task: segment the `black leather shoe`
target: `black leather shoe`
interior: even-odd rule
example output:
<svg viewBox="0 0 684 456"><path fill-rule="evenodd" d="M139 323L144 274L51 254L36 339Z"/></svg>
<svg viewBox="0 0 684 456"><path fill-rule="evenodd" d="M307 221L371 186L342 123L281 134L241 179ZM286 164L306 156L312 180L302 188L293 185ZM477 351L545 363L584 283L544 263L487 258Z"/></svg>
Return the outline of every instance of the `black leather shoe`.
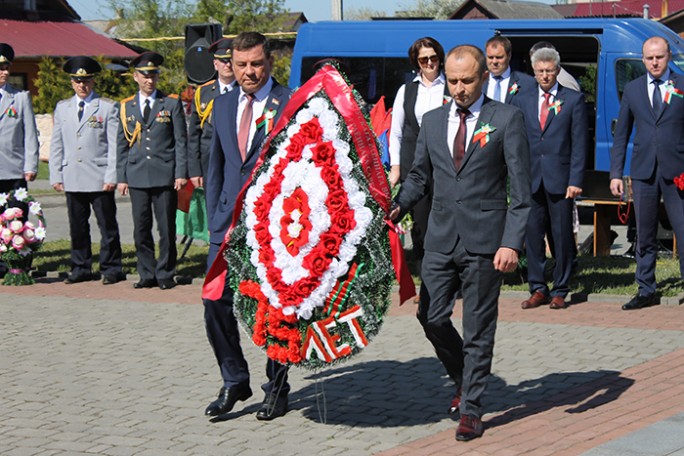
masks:
<svg viewBox="0 0 684 456"><path fill-rule="evenodd" d="M159 288L162 290L166 290L174 288L176 286L176 282L172 279L160 279L159 281L158 279Z"/></svg>
<svg viewBox="0 0 684 456"><path fill-rule="evenodd" d="M463 414L460 419L459 425L458 425L455 438L459 441L469 441L482 436L483 434L483 424L480 418Z"/></svg>
<svg viewBox="0 0 684 456"><path fill-rule="evenodd" d="M84 273L82 274L70 274L64 281L65 284L72 284L95 280L94 279L94 277L92 273Z"/></svg>
<svg viewBox="0 0 684 456"><path fill-rule="evenodd" d="M248 386L237 386L227 389L223 386L218 394L218 398L208 405L205 411L205 416L218 416L230 412L233 408L237 401L244 401L252 396L252 389Z"/></svg>
<svg viewBox="0 0 684 456"><path fill-rule="evenodd" d="M118 283L118 282L126 280L126 278L125 274L121 273L107 274L103 274L102 281L103 285L109 285Z"/></svg>
<svg viewBox="0 0 684 456"><path fill-rule="evenodd" d="M152 288L156 286L157 286L157 280L155 279L142 279L138 282L134 283L133 287L137 289L148 288Z"/></svg>
<svg viewBox="0 0 684 456"><path fill-rule="evenodd" d="M264 421L269 421L286 414L288 410L288 400L287 396L277 396L273 394L268 394L265 398L260 409L257 411L256 416L257 420Z"/></svg>
<svg viewBox="0 0 684 456"><path fill-rule="evenodd" d="M622 310L633 310L640 309L644 307L652 306L658 304L657 299L655 294L647 296L643 296L639 295L635 296L628 302L622 305Z"/></svg>

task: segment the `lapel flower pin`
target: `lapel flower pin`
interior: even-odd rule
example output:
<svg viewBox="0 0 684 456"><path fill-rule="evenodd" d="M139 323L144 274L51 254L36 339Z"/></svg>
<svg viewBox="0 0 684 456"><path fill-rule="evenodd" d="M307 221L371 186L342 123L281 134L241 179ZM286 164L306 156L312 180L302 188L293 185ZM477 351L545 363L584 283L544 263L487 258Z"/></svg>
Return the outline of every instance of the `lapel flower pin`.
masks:
<svg viewBox="0 0 684 456"><path fill-rule="evenodd" d="M478 130L473 133L472 143L475 143L479 141L481 149L488 143L490 138L489 134L495 131L497 129L489 124L482 124Z"/></svg>
<svg viewBox="0 0 684 456"><path fill-rule="evenodd" d="M447 95L443 95L443 105L447 104L450 100L451 102L452 97L451 97Z"/></svg>
<svg viewBox="0 0 684 456"><path fill-rule="evenodd" d="M674 86L673 80L668 80L665 87L666 91L664 99L665 103L669 105L672 101L672 97L675 96L682 98L684 98L684 92Z"/></svg>
<svg viewBox="0 0 684 456"><path fill-rule="evenodd" d="M548 110L554 112L554 115L558 115L561 111L561 106L564 102L562 100L556 99L548 108Z"/></svg>
<svg viewBox="0 0 684 456"><path fill-rule="evenodd" d="M512 95L514 95L519 92L520 87L516 81L511 87L509 87L508 93Z"/></svg>
<svg viewBox="0 0 684 456"><path fill-rule="evenodd" d="M258 128L264 127L266 135L272 130L273 126L274 119L277 113L277 110L271 108L267 110L265 109L261 116L255 121L257 129Z"/></svg>
<svg viewBox="0 0 684 456"><path fill-rule="evenodd" d="M17 117L17 113L16 109L12 106L11 106L7 108L6 113L9 118L15 118Z"/></svg>

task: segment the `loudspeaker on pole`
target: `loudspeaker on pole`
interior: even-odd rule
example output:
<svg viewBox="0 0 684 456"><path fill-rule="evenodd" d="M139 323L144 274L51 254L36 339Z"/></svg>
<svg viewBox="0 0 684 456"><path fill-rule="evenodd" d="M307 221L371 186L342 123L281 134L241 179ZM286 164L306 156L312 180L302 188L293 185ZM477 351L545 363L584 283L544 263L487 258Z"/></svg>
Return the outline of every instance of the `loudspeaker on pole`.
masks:
<svg viewBox="0 0 684 456"><path fill-rule="evenodd" d="M184 65L189 83L202 84L214 78L216 73L213 64L213 56L208 49L212 43L222 37L222 24L204 23L200 24L187 24L185 27L185 52Z"/></svg>

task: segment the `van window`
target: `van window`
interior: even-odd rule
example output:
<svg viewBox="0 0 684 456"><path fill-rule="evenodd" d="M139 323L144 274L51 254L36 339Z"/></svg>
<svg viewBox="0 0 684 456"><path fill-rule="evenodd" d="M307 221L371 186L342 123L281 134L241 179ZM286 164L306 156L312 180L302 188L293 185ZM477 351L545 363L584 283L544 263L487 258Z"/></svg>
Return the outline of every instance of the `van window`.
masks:
<svg viewBox="0 0 684 456"><path fill-rule="evenodd" d="M681 70L684 71L684 54L673 54L672 58L672 62Z"/></svg>
<svg viewBox="0 0 684 456"><path fill-rule="evenodd" d="M646 70L645 66L640 59L620 59L616 61L616 82L620 101L622 97L625 85L629 82L645 74Z"/></svg>
<svg viewBox="0 0 684 456"><path fill-rule="evenodd" d="M407 58L337 57L342 63L342 69L345 73L354 87L369 104L375 104L384 94L386 107L391 107L397 92L401 85L413 79L414 75ZM314 64L327 56L315 56L302 59L302 66L300 86L313 75L313 68Z"/></svg>

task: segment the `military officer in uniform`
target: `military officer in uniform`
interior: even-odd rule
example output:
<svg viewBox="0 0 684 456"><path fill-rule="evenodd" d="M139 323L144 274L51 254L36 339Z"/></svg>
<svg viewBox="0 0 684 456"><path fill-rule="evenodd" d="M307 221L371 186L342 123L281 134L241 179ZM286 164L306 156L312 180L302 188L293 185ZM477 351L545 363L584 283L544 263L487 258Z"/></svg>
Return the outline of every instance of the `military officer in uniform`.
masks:
<svg viewBox="0 0 684 456"><path fill-rule="evenodd" d="M39 147L37 131L31 98L28 92L19 90L14 87L8 82L12 62L14 58L14 49L8 44L0 42L0 193L5 193L21 187L26 188L27 182L35 179L37 172L39 156Z"/></svg>
<svg viewBox="0 0 684 456"><path fill-rule="evenodd" d="M63 68L70 76L75 96L58 102L54 114L54 124L50 147L50 183L57 192L65 191L70 226L71 248L71 273L64 282L69 284L93 280L91 243L89 219L92 207L101 233L100 268L103 284L113 284L126 278L122 272L121 249L114 194L117 185L116 166L116 148L119 123L117 103L112 100L99 97L94 90L94 76L101 71L100 64L90 57L80 56L68 59Z"/></svg>
<svg viewBox="0 0 684 456"><path fill-rule="evenodd" d="M117 145L117 160L118 190L123 195L130 194L134 226L134 237L137 259L137 268L140 280L134 284L134 288L151 288L157 286L163 290L173 288L176 284L174 280L177 256L175 241L176 235L175 221L177 204L177 192L187 183L187 138L186 125L180 99L175 95L167 95L159 91L156 87L163 58L159 53L145 52L131 62L134 72L133 76L139 87L139 93L120 101L120 123ZM159 257L155 259L155 246L152 231L154 213L159 235Z"/></svg>
<svg viewBox="0 0 684 456"><path fill-rule="evenodd" d="M209 160L209 148L214 128L212 111L215 97L230 92L237 86L231 63L232 51L231 53L232 39L222 38L212 44L208 51L213 53L214 58L213 63L218 75L217 79L207 82L197 88L192 105L189 119L188 152L188 171L192 184L196 187L203 187Z"/></svg>

